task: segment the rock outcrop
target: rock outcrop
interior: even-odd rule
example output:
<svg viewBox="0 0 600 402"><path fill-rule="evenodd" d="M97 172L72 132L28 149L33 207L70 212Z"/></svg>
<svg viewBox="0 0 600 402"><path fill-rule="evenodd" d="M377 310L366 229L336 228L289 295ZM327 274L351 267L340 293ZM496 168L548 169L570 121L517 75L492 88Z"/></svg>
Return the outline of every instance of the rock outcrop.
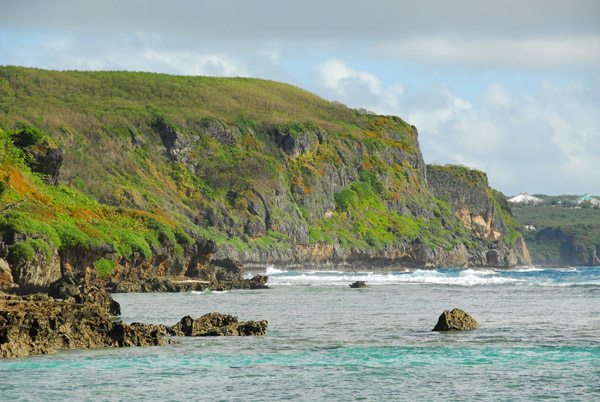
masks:
<svg viewBox="0 0 600 402"><path fill-rule="evenodd" d="M264 320L258 321L239 322L237 317L218 313L209 313L195 320L188 316L172 327L140 323L127 324L111 320L106 311L89 302L79 303L69 300L57 301L42 295L17 296L0 293L0 357L18 357L30 355L52 353L59 349L67 349L109 347L155 346L167 343L165 336L261 336L265 334L268 323Z"/></svg>
<svg viewBox="0 0 600 402"><path fill-rule="evenodd" d="M58 301L35 295L20 297L0 293L0 357L17 357L38 354L52 353L59 349L161 345L165 340L159 328L130 326L121 322L114 322L101 310L92 305L82 304L64 301Z"/></svg>
<svg viewBox="0 0 600 402"><path fill-rule="evenodd" d="M210 263L210 268L214 276L214 281L240 281L244 279L244 266L238 261L227 258L222 260L218 260L212 259Z"/></svg>
<svg viewBox="0 0 600 402"><path fill-rule="evenodd" d="M238 317L219 313L209 313L195 320L188 316L183 317L177 324L167 329L168 335L181 336L261 336L265 335L268 324L266 320L258 321L239 322Z"/></svg>
<svg viewBox="0 0 600 402"><path fill-rule="evenodd" d="M458 331L473 330L478 328L478 324L476 320L467 313L462 310L456 308L451 311L445 310L440 316L437 323L432 331Z"/></svg>
<svg viewBox="0 0 600 402"><path fill-rule="evenodd" d="M356 281L349 285L352 288L366 288L368 287L365 281Z"/></svg>
<svg viewBox="0 0 600 402"><path fill-rule="evenodd" d="M44 236L35 234L35 235L17 232L5 232L3 238L4 242L4 247L0 247L9 250L6 258L10 268L11 274L4 277L7 282L3 284L3 288L22 294L28 294L45 291L51 283L61 278L60 256L58 251L50 241ZM12 279L12 283L8 282Z"/></svg>
<svg viewBox="0 0 600 402"><path fill-rule="evenodd" d="M105 313L111 316L117 316L121 315L120 305L112 297L106 290L94 285L90 285L82 272L65 274L61 279L51 284L48 290L48 295L53 298L62 299L63 301L89 305L93 305Z"/></svg>
<svg viewBox="0 0 600 402"><path fill-rule="evenodd" d="M600 227L594 225L590 225L583 231L575 226L551 227L546 227L534 233L527 233L527 242L531 248L533 264L537 265L552 266L600 266L600 243L594 235L600 231Z"/></svg>
<svg viewBox="0 0 600 402"><path fill-rule="evenodd" d="M59 186L59 181L60 169L62 165L64 157L64 151L59 148L53 148L47 146L34 148L29 150L30 154L34 157L36 162L32 170L33 170L44 175L44 180L48 185Z"/></svg>
<svg viewBox="0 0 600 402"><path fill-rule="evenodd" d="M208 289L219 291L238 289L268 289L267 282L269 276L255 275L254 277L235 281L216 281L200 280L182 277L154 277L146 279L130 280L114 279L110 278L105 281L100 281L100 284L103 288L112 293L144 293L167 292L178 292L201 291Z"/></svg>
<svg viewBox="0 0 600 402"><path fill-rule="evenodd" d="M518 225L513 222L511 210L505 196L489 187L487 175L483 172L459 166L427 166L428 186L433 195L447 204L469 232L473 246L469 249L463 247L448 253L440 252L444 259L448 259L453 266L508 267L519 265L531 265L531 259Z"/></svg>

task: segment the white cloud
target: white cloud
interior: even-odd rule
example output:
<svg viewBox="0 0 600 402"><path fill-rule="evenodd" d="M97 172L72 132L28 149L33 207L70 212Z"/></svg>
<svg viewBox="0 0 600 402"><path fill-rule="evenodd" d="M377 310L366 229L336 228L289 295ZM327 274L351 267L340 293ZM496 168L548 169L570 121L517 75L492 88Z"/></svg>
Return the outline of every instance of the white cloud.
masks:
<svg viewBox="0 0 600 402"><path fill-rule="evenodd" d="M329 98L339 100L352 107L363 107L379 113L398 115L418 127L423 154L427 162L460 164L487 171L492 185L510 194L522 191L552 193L600 193L600 132L597 121L600 110L600 100L597 96L597 88L588 88L577 81L565 86L550 80L543 82L536 90L528 92L518 91L499 82L490 83L480 94L476 103L472 104L454 93L444 84L436 84L426 88L414 89L399 83L386 87L376 75L367 71L359 71L338 60L330 60L314 68L322 87L316 91Z"/></svg>
<svg viewBox="0 0 600 402"><path fill-rule="evenodd" d="M333 59L324 62L316 66L314 71L318 79L323 86L339 95L344 96L348 94L352 89L363 88L373 95L382 95L382 85L380 81L375 75L368 72L360 71L355 70L349 67L343 62L339 60Z"/></svg>
<svg viewBox="0 0 600 402"><path fill-rule="evenodd" d="M586 103L586 89L582 87L562 86L552 82L542 85L536 92L524 94L507 88L498 83L491 84L481 96L481 100L472 111L467 113L459 108L454 108L451 118L435 122L435 113L431 121L423 121L420 131L424 156L441 162L460 163L476 167L488 172L492 184L509 193L516 193L520 191L562 193L600 193L600 135L595 118L600 112L600 103ZM410 121L411 112L407 117Z"/></svg>
<svg viewBox="0 0 600 402"><path fill-rule="evenodd" d="M144 62L150 65L161 65L163 71L172 71L179 74L190 75L223 76L248 76L248 73L242 65L226 55L220 54L198 54L187 51L157 51L153 49L147 49L140 54Z"/></svg>

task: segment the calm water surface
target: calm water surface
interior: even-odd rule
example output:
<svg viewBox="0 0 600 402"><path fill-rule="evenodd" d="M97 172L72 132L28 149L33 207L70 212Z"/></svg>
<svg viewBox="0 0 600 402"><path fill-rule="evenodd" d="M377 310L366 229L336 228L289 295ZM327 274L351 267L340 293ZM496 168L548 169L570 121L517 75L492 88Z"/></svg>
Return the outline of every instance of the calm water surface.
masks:
<svg viewBox="0 0 600 402"><path fill-rule="evenodd" d="M600 268L580 267L568 269L542 269L528 268L507 271L463 270L450 269L391 273L291 272L269 269L271 290L150 294L117 294L113 297L122 304L122 321L173 324L186 314L195 317L214 311L237 315L241 320L268 319L269 325L266 337L212 338L177 338L182 344L157 347L66 351L54 355L0 360L0 400L162 400L251 401L293 400L300 401L470 400L485 401L516 400L600 400ZM461 333L431 333L441 311L458 307L470 313L481 324L479 330ZM371 287L365 289L350 289L348 283L365 279Z"/></svg>

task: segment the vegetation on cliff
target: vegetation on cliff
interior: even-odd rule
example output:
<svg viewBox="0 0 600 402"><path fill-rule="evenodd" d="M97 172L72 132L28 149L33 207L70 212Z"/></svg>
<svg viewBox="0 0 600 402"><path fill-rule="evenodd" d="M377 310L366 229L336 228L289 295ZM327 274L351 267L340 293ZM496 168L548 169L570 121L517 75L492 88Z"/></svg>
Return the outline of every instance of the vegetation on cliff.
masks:
<svg viewBox="0 0 600 402"><path fill-rule="evenodd" d="M534 264L545 265L600 265L600 210L593 208L570 208L546 205L538 206L528 206L514 205L513 210L516 219L525 228L525 238ZM570 199L577 198L570 195Z"/></svg>
<svg viewBox="0 0 600 402"><path fill-rule="evenodd" d="M289 85L256 79L238 78L181 77L150 73L53 71L14 67L0 67L0 127L3 127L1 175L5 178L5 194L1 205L8 210L0 222L2 233L38 233L56 248L77 244L113 243L121 256L150 258L154 248L170 242L178 253L192 241L190 234L202 234L223 246L224 254L252 262L340 261L355 258L404 259L416 265L424 261L420 250L476 249L479 234L467 227L450 204L430 191L425 166L419 148L416 129L397 117L363 114ZM39 155L51 149L62 149L61 185L40 167ZM519 235L504 208L497 208L506 224L497 233L510 244ZM40 244L30 242L10 251L14 258L25 258ZM107 275L112 265L100 260L97 269ZM497 202L502 198L486 186L483 190ZM33 137L28 145L17 142L18 136Z"/></svg>
<svg viewBox="0 0 600 402"><path fill-rule="evenodd" d="M51 247L60 250L70 247L81 247L86 248L106 242L114 244L120 256L131 258L135 252L149 259L151 252L151 245L160 245L163 238L173 240L179 249L193 241L191 237L165 217L142 211L104 205L74 189L65 185L53 186L44 182L44 176L31 170L37 162L31 156L15 145L19 143L14 139L23 137L23 127L15 130L4 131L0 128L0 208L2 212L0 216L0 231L3 243L9 246L4 257L12 264L16 265L32 258L36 249L42 252L48 261L51 256ZM100 258L95 262L100 276L110 274L116 263ZM35 145L52 140L40 135L30 145Z"/></svg>

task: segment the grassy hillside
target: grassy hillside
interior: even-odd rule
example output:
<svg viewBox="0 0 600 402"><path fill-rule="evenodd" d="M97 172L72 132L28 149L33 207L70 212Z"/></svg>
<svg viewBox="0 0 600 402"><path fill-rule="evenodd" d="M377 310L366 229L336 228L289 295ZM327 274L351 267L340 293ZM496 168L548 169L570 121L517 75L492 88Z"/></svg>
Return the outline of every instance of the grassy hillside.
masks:
<svg viewBox="0 0 600 402"><path fill-rule="evenodd" d="M0 66L0 125L3 129L3 171L10 176L1 208L12 203L11 213L20 213L51 225L67 225L78 230L79 237L117 242L123 255L135 249L145 255L160 232L180 243L187 241L186 232L204 235L249 259L282 261L303 258L334 258L348 251L396 259L411 244L424 245L430 249L451 250L461 244L473 248L474 234L468 231L446 203L435 198L427 187L426 170L419 148L416 129L397 117L365 115L335 102L329 102L296 87L270 81L242 78L185 77L150 73L54 71ZM45 185L13 141L24 126L42 134L44 147L64 150L59 187ZM19 190L21 181L33 190Z"/></svg>
<svg viewBox="0 0 600 402"><path fill-rule="evenodd" d="M42 175L31 171L32 160L29 155L14 145L15 140L22 131L18 129L6 131L0 129L0 231L3 241L10 245L5 256L10 263L17 263L22 260L30 260L36 248L43 251L49 260L51 245L60 250L69 247L81 246L86 248L106 241L115 245L119 255L129 258L136 252L148 258L151 254L150 244L159 245L161 237L166 237L175 242L178 249L182 251L182 246L193 241L191 237L164 217L146 212L103 205L70 187L49 185L44 182ZM101 260L96 262L101 276L110 273L115 264L105 260ZM30 238L20 241L13 238L14 234L41 235L46 239ZM41 137L36 140L45 145L48 140Z"/></svg>
<svg viewBox="0 0 600 402"><path fill-rule="evenodd" d="M598 265L597 256L600 252L600 209L592 208L568 208L545 205L546 206L513 206L513 213L516 220L524 227L528 226L536 229L525 229L525 238L534 263L548 265ZM574 195L571 199L578 198Z"/></svg>

